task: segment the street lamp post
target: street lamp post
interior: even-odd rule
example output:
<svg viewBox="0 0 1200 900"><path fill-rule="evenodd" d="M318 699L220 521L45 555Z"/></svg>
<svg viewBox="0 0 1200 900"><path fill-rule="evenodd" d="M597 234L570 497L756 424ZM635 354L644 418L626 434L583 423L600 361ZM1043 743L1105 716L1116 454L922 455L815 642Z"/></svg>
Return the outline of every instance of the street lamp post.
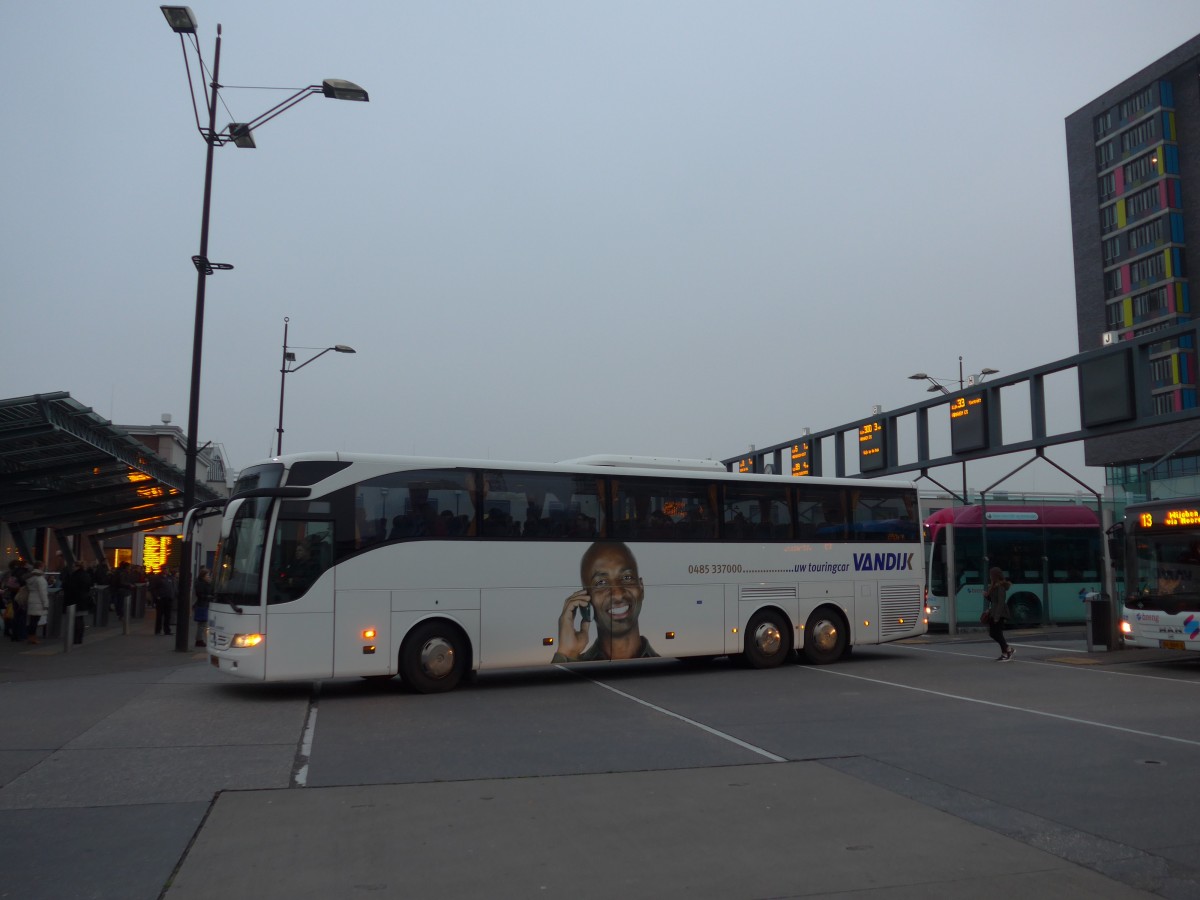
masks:
<svg viewBox="0 0 1200 900"><path fill-rule="evenodd" d="M964 390L968 383L973 386L980 383L989 375L998 374L999 370L986 367L976 374L971 375L968 379L964 379L963 358L960 354L958 358L958 375L959 391ZM918 372L907 377L912 380L924 380L930 382L929 392L939 392L948 396L953 392L939 379L922 372ZM968 505L968 488L966 463L964 459L962 463L962 501L964 505Z"/></svg>
<svg viewBox="0 0 1200 900"><path fill-rule="evenodd" d="M208 245L214 153L216 147L229 143L245 148L254 148L253 130L317 92L334 99L368 101L367 92L353 83L336 79L327 79L320 85L309 85L247 123L231 123L218 132L216 121L220 85L219 74L222 27L217 24L211 83L207 92L208 127L201 126L187 52L187 36L191 35L191 43L202 72L204 67L197 36L198 24L193 11L187 6L160 6L168 25L180 38L199 131L207 145L199 253L191 259L198 273L195 308L183 502L184 514L195 505L198 449L198 428L206 278L216 270L231 270L233 265L209 262ZM194 559L191 535L185 531L177 603L176 651L187 651L188 621Z"/></svg>
<svg viewBox="0 0 1200 900"><path fill-rule="evenodd" d="M325 348L299 365L292 366L296 359L295 354L288 349L288 329L289 317L284 317L284 324L283 357L282 355L279 413L277 432L277 456L282 456L282 439L284 431L283 424L286 376L302 368L328 352L347 353L352 354L357 351L346 345L340 344Z"/></svg>

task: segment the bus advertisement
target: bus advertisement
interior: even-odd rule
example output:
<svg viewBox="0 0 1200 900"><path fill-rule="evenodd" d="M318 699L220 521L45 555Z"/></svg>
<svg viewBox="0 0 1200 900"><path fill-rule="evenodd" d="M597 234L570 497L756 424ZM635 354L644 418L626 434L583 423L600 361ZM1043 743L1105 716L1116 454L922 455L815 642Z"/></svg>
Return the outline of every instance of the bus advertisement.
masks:
<svg viewBox="0 0 1200 900"><path fill-rule="evenodd" d="M539 464L327 453L281 457L244 469L224 510L207 641L211 664L227 674L260 680L399 676L419 693L450 690L472 671L639 658L736 656L755 669L775 666L799 654L812 663L833 663L857 645L879 644L925 633L918 494L912 482L809 478L729 473L713 462L628 457Z"/></svg>
<svg viewBox="0 0 1200 900"><path fill-rule="evenodd" d="M948 583L952 576L957 584L954 599L956 625L978 626L983 607L988 568L999 567L1012 584L1008 594L1009 623L1026 626L1084 622L1087 611L1080 592L1103 591L1103 558L1101 524L1094 510L1079 506L1025 505L994 505L957 507L938 510L925 519L924 534L928 564L927 616L931 627L948 627Z"/></svg>
<svg viewBox="0 0 1200 900"><path fill-rule="evenodd" d="M1126 507L1124 523L1125 542L1124 617L1129 629L1128 640L1134 646L1177 650L1200 651L1200 497L1130 504Z"/></svg>

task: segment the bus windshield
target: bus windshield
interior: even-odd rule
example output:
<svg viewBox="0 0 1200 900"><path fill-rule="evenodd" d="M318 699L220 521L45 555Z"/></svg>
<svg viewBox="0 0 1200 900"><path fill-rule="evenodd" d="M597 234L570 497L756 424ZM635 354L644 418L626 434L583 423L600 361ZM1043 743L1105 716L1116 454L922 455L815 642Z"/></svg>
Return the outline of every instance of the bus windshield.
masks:
<svg viewBox="0 0 1200 900"><path fill-rule="evenodd" d="M1151 600L1168 600L1173 604L1185 599L1195 601L1200 595L1200 542L1186 532L1142 537L1136 542L1136 571L1133 578L1127 578L1127 584L1136 585L1136 595L1140 601L1139 609L1162 608L1161 604L1148 605Z"/></svg>
<svg viewBox="0 0 1200 900"><path fill-rule="evenodd" d="M259 606L268 522L272 502L270 498L234 499L229 503L223 523L221 539L217 554L217 564L214 576L214 602L240 606Z"/></svg>

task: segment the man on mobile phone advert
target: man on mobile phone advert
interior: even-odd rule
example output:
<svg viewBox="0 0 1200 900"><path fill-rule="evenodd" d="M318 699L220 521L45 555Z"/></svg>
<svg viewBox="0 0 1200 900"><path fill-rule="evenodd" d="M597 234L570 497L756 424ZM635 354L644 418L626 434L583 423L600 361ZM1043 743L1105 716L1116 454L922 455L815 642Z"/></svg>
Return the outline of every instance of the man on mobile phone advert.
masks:
<svg viewBox="0 0 1200 900"><path fill-rule="evenodd" d="M659 656L640 633L639 620L644 594L644 586L633 554L624 543L612 541L592 543L581 559L580 569L582 588L567 597L559 618L558 647L551 662L558 663L655 657ZM596 626L595 641L588 647L593 620Z"/></svg>

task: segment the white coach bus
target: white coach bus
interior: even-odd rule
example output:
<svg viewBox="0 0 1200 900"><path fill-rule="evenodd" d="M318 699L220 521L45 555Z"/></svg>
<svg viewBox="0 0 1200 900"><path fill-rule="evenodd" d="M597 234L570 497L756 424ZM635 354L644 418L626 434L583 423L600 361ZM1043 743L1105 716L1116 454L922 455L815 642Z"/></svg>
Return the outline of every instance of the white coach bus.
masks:
<svg viewBox="0 0 1200 900"><path fill-rule="evenodd" d="M632 658L741 656L752 668L775 667L799 651L810 663L832 663L856 645L878 644L924 634L922 552L917 491L912 483L732 474L710 461L598 456L553 465L334 453L311 453L276 458L243 471L225 508L211 604L208 651L212 665L231 675L260 680L396 676L420 693L450 690L471 671Z"/></svg>

